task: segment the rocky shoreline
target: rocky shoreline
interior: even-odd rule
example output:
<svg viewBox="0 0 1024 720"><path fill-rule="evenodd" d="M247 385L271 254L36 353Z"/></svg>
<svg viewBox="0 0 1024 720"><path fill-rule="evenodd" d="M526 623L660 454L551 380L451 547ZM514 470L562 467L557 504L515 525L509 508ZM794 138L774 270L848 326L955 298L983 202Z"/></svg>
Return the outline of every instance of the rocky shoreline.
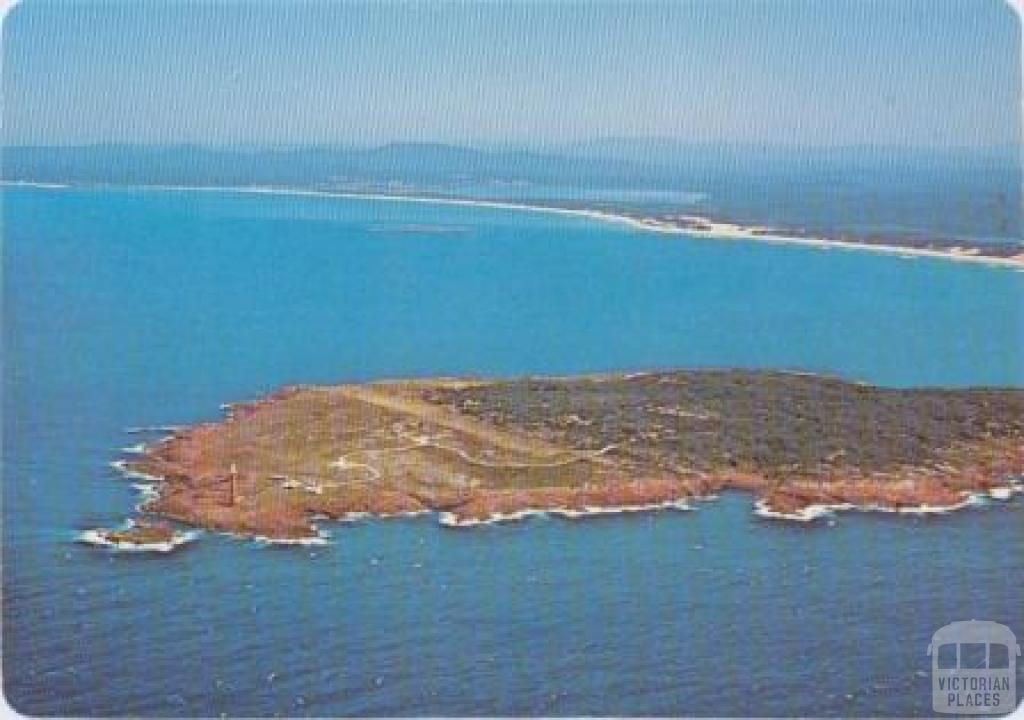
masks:
<svg viewBox="0 0 1024 720"><path fill-rule="evenodd" d="M692 502L732 488L755 494L755 510L764 517L806 521L844 508L929 513L963 507L981 494L1003 499L1024 488L1024 391L1011 389L943 390L889 390L804 374L736 371L680 371L619 375L509 380L434 380L284 389L258 401L227 406L225 420L182 429L119 464L124 473L148 478L156 487L140 510L194 526L272 541L314 542L321 537L315 520L436 513L443 525L462 527L547 513L569 518L612 512L689 508Z"/></svg>

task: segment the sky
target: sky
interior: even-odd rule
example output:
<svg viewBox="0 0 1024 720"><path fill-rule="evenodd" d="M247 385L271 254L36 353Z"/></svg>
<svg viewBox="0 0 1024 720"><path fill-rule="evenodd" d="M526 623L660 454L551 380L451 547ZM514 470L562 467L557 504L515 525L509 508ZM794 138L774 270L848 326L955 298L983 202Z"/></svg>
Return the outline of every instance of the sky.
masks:
<svg viewBox="0 0 1024 720"><path fill-rule="evenodd" d="M659 137L699 143L763 143L816 146L873 145L988 147L1021 142L1021 28L1004 0L675 0L669 2L493 0L489 2L358 2L354 0L246 0L191 2L184 0L26 0L10 13L2 26L3 134L5 144L194 143L213 145L374 145L398 140L537 147L604 137Z"/></svg>

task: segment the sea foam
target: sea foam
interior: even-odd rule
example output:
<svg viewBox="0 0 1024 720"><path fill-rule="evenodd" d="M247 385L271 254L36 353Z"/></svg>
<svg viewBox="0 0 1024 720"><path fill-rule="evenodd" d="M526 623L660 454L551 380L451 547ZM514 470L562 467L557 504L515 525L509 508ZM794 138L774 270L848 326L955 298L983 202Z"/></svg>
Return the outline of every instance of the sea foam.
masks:
<svg viewBox="0 0 1024 720"><path fill-rule="evenodd" d="M763 518L807 522L830 516L840 511L874 512L916 515L945 514L968 507L986 504L990 499L1005 501L1012 499L1013 495L1024 492L1024 484L1019 480L1012 480L1008 485L995 487L985 491L969 493L962 501L947 505L937 505L923 504L911 506L889 507L876 504L858 505L848 503L826 504L812 504L791 513L780 512L772 509L765 500L759 500L755 505L754 514Z"/></svg>
<svg viewBox="0 0 1024 720"><path fill-rule="evenodd" d="M439 524L446 527L463 528L525 520L531 517L542 517L551 516L564 519L575 520L596 516L668 510L687 511L693 509L687 500L680 499L657 503L615 506L587 506L578 509L572 508L531 508L505 513L493 513L484 518L469 518L461 519L453 512L443 512L438 515Z"/></svg>
<svg viewBox="0 0 1024 720"><path fill-rule="evenodd" d="M294 538L271 538L267 536L258 535L250 538L255 542L261 545L268 546L321 546L331 544L330 535L326 533L321 532L316 536L312 537Z"/></svg>
<svg viewBox="0 0 1024 720"><path fill-rule="evenodd" d="M163 481L162 477L140 472L129 468L127 462L123 460L117 460L109 463L110 467L128 479L140 480L149 483L158 483Z"/></svg>

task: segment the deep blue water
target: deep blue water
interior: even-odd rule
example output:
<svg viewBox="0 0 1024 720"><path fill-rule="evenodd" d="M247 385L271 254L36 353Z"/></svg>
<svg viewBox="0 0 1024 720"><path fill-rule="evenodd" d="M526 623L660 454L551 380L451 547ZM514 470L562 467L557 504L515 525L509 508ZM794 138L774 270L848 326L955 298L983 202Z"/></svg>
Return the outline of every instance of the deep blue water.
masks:
<svg viewBox="0 0 1024 720"><path fill-rule="evenodd" d="M928 519L854 514L806 527L765 521L751 515L751 498L735 493L690 512L570 521L540 519L471 531L446 531L429 518L334 526L334 544L318 548L269 548L212 534L170 556L116 554L74 543L80 529L116 523L130 514L138 495L106 465L137 439L124 428L216 419L219 403L258 396L285 383L346 381L405 375L558 373L692 366L782 367L832 373L889 385L1024 385L1024 273L939 261L658 236L586 220L490 209L218 193L4 189L3 196L3 673L6 700L26 713L89 715L386 715L532 714L930 715L927 645L933 630L953 620L980 618L1006 623L1024 638L1024 503L1019 500Z"/></svg>

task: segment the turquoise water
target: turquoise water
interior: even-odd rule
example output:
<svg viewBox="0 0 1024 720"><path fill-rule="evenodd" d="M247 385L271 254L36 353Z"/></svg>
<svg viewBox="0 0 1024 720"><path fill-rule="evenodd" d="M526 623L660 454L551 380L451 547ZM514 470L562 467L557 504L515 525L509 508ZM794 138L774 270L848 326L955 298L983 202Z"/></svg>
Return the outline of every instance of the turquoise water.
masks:
<svg viewBox="0 0 1024 720"><path fill-rule="evenodd" d="M780 367L831 373L893 386L1024 385L1024 273L955 263L661 236L583 219L492 209L225 193L6 189L3 194L3 335L4 692L23 713L81 715L592 714L929 715L928 639L950 620L981 618L1002 622L1024 635L1019 589L1024 583L1024 504L1019 500L929 519L853 514L808 527L758 520L746 495L730 495L694 511L571 522L544 519L468 532L441 529L432 518L335 526L332 546L272 549L212 534L172 556L114 554L72 542L81 529L120 522L138 498L106 465L139 439L124 428L216 419L219 403L257 396L287 383L451 374L507 375L704 366Z"/></svg>

